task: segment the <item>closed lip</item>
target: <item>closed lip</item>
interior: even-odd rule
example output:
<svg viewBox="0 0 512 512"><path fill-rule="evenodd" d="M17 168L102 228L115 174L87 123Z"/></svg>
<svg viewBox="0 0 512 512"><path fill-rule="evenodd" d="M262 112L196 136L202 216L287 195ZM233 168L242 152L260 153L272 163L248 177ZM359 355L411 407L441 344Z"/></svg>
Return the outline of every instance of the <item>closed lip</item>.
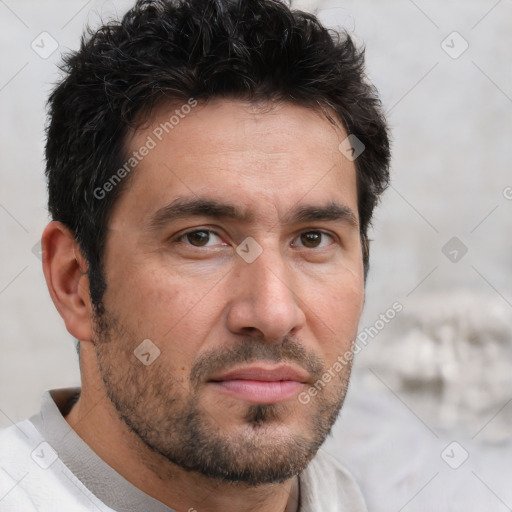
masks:
<svg viewBox="0 0 512 512"><path fill-rule="evenodd" d="M209 379L210 381L219 382L233 380L247 380L268 382L285 381L295 381L303 383L307 383L309 375L304 371L289 365L282 365L271 367L260 365L254 365L252 366L237 368L225 373L217 375Z"/></svg>

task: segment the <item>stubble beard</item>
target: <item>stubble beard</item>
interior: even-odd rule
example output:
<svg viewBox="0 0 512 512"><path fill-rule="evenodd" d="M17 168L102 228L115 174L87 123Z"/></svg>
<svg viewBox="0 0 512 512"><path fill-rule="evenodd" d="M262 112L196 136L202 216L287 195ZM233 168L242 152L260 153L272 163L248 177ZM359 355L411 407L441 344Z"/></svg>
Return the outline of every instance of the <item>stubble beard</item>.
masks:
<svg viewBox="0 0 512 512"><path fill-rule="evenodd" d="M211 479L251 486L282 482L300 473L305 469L329 434L343 404L351 371L351 363L346 365L337 380L333 380L307 404L246 404L243 425L235 434L228 434L219 427L212 414L200 404L205 377L214 371L257 360L294 362L307 369L316 382L325 372L325 363L315 356L306 353L301 344L289 337L277 345L251 339L234 347L202 354L192 366L188 385L191 392L170 373L164 357L159 358L149 366L144 366L132 353L138 344L114 315L104 310L95 319L95 347L99 369L107 396L115 408L119 417L129 429L156 457L190 472L194 472ZM303 414L299 429L285 428L287 414Z"/></svg>

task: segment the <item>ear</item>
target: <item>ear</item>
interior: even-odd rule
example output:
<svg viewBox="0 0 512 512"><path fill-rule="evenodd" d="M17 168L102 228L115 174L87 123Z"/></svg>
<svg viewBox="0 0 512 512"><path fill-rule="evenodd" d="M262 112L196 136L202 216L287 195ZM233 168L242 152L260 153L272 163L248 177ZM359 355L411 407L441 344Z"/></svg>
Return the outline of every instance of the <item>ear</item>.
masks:
<svg viewBox="0 0 512 512"><path fill-rule="evenodd" d="M68 332L74 337L82 341L91 341L93 336L92 325L92 308L90 298L88 277L85 273L88 266L71 231L61 222L53 221L48 224L43 232L41 241L42 251L43 270L50 295L67 328Z"/></svg>

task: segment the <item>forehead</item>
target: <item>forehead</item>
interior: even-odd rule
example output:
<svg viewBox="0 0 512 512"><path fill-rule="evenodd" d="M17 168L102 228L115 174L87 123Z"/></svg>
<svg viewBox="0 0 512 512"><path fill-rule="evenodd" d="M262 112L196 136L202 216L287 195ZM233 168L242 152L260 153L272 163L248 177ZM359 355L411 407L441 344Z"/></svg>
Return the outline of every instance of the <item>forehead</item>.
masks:
<svg viewBox="0 0 512 512"><path fill-rule="evenodd" d="M131 178L130 186L120 199L120 203L130 202L140 215L140 219L175 197L208 195L216 200L225 200L228 196L232 202L247 206L249 198L253 209L286 209L307 196L308 203L327 202L340 199L357 211L355 167L338 149L339 144L347 135L343 127L330 123L322 112L290 103L256 105L236 100L215 100L206 104L178 103L160 106L154 113L150 121L129 136L126 141L127 158L138 152L139 160Z"/></svg>

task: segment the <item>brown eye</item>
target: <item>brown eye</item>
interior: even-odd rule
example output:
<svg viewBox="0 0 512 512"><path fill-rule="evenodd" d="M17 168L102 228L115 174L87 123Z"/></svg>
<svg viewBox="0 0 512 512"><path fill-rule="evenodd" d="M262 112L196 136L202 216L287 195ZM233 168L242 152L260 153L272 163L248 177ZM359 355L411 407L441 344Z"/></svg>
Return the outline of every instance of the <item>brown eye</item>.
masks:
<svg viewBox="0 0 512 512"><path fill-rule="evenodd" d="M210 238L210 233L204 230L202 231L198 231L190 232L184 235L190 244L199 247L205 246L208 242Z"/></svg>
<svg viewBox="0 0 512 512"><path fill-rule="evenodd" d="M306 248L315 249L324 247L329 245L328 240L330 237L332 240L332 236L327 233L320 231L310 231L304 232L300 235L300 245Z"/></svg>
<svg viewBox="0 0 512 512"><path fill-rule="evenodd" d="M309 232L301 234L301 241L304 246L311 248L317 247L318 245L321 241L321 233L317 232Z"/></svg>
<svg viewBox="0 0 512 512"><path fill-rule="evenodd" d="M197 229L186 232L182 235L176 240L190 246L199 248L204 247L213 247L221 245L224 246L228 245L216 232L209 229Z"/></svg>

